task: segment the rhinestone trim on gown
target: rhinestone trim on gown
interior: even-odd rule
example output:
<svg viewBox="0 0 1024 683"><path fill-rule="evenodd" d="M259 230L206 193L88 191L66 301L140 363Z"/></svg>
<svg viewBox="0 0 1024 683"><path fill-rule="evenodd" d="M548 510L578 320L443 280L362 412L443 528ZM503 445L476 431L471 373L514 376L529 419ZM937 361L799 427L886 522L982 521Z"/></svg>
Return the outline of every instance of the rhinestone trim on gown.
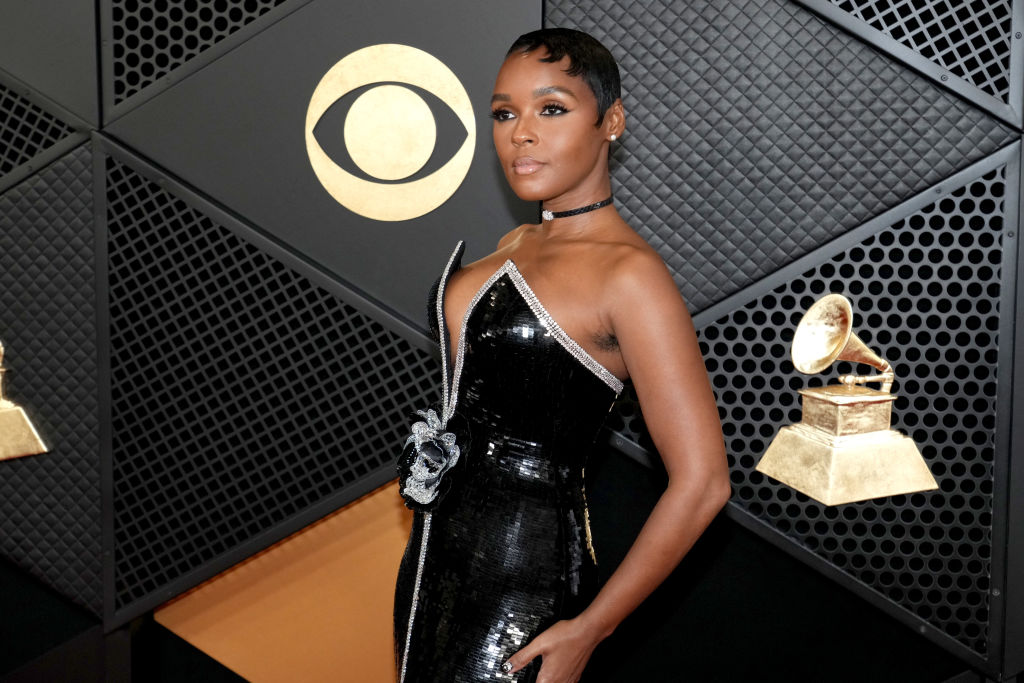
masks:
<svg viewBox="0 0 1024 683"><path fill-rule="evenodd" d="M456 411L469 422L470 437L463 470L448 496L430 513L417 513L397 580L394 617L396 660L406 683L501 681L535 682L540 659L515 675L501 672L502 662L558 619L574 617L591 601L597 589L597 569L588 526L583 471L586 458L622 383L566 334L544 308L510 258L476 292L463 318L454 359L449 358L450 338L444 315L444 293L449 279L460 267L464 244L459 241L430 299L430 326L440 344L444 368L443 397L445 418Z"/></svg>

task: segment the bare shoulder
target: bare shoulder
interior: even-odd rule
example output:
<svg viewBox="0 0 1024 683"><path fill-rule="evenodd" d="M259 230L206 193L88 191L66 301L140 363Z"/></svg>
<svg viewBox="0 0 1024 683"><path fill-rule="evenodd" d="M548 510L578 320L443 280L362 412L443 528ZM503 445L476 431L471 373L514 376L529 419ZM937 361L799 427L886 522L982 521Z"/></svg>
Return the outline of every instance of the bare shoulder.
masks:
<svg viewBox="0 0 1024 683"><path fill-rule="evenodd" d="M458 287L459 281L467 279L474 280L478 271L492 271L506 259L515 250L515 246L519 241L525 229L531 227L527 225L521 225L508 232L500 238L494 251L470 263L463 263L458 272L454 273L450 287Z"/></svg>
<svg viewBox="0 0 1024 683"><path fill-rule="evenodd" d="M611 254L610 262L606 265L607 283L613 291L624 295L628 298L671 295L675 297L679 296L678 289L667 267L659 254L644 241L627 243L617 246Z"/></svg>
<svg viewBox="0 0 1024 683"><path fill-rule="evenodd" d="M521 237L523 233L529 226L525 224L517 227L509 231L499 239L496 249L498 251L515 244Z"/></svg>
<svg viewBox="0 0 1024 683"><path fill-rule="evenodd" d="M522 236L529 225L521 225L511 230L500 239L496 250L470 263L462 263L457 271L452 274L446 288L452 295L453 300L458 301L469 298L481 285L513 253Z"/></svg>
<svg viewBox="0 0 1024 683"><path fill-rule="evenodd" d="M607 323L624 348L642 342L643 347L650 347L654 338L679 340L679 334L692 335L692 320L676 283L663 260L655 250L644 242L629 249L618 249L616 256L606 271L605 288L606 309L608 313Z"/></svg>

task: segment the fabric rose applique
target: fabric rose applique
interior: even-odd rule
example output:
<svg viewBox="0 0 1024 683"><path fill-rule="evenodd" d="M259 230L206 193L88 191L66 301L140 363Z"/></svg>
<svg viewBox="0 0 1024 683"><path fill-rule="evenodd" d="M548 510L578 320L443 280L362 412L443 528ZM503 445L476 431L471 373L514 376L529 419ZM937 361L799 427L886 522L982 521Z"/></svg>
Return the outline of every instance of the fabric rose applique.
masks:
<svg viewBox="0 0 1024 683"><path fill-rule="evenodd" d="M407 506L413 510L426 511L435 509L451 488L454 475L453 469L459 463L461 453L466 447L466 430L458 428L462 421L455 415L446 424L442 423L434 409L416 411L424 420L412 424L412 433L406 441L398 461L398 469L400 492Z"/></svg>

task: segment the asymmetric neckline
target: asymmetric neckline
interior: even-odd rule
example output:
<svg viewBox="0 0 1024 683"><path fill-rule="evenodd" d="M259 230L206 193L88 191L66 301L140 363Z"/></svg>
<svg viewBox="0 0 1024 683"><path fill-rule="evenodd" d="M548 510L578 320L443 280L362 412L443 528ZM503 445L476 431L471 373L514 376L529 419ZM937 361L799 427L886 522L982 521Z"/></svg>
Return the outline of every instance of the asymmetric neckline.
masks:
<svg viewBox="0 0 1024 683"><path fill-rule="evenodd" d="M452 360L447 335L441 333L443 361L445 368L445 406L446 419L454 413L465 350L465 340L467 325L478 303L502 276L507 275L520 295L537 318L567 352L618 395L623 387L623 382L592 356L563 329L543 305L513 260L510 256L477 288L461 320L454 358L453 377L450 394L447 389L447 367ZM454 273L451 269L464 243L460 241L452 255L441 279L437 295L437 312L440 331L447 329L445 296L447 287L447 282Z"/></svg>

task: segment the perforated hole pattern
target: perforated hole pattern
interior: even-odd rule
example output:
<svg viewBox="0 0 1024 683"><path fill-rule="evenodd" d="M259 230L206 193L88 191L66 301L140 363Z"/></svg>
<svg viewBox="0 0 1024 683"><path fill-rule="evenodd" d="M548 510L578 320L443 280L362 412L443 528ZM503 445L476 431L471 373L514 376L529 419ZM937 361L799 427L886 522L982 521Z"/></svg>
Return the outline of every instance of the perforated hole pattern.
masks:
<svg viewBox="0 0 1024 683"><path fill-rule="evenodd" d="M286 0L113 0L112 5L113 66L113 95L115 103L121 102L268 12Z"/></svg>
<svg viewBox="0 0 1024 683"><path fill-rule="evenodd" d="M546 4L546 25L576 27L599 37L620 61L628 122L626 134L614 144L612 172L616 203L623 215L663 257L693 312L702 311L785 265L1013 141L1020 135L951 93L790 0L700 0L623 3L616 0L549 0Z"/></svg>
<svg viewBox="0 0 1024 683"><path fill-rule="evenodd" d="M835 5L969 82L1006 104L1009 98L1012 14L1012 0L829 0Z"/></svg>
<svg viewBox="0 0 1024 683"><path fill-rule="evenodd" d="M223 553L374 472L393 467L396 446L405 437L413 409L427 404L436 392L437 361L116 160L108 159L110 307L117 608L129 605Z"/></svg>
<svg viewBox="0 0 1024 683"><path fill-rule="evenodd" d="M71 127L55 118L5 86L0 85L0 178L73 132Z"/></svg>
<svg viewBox="0 0 1024 683"><path fill-rule="evenodd" d="M733 484L733 502L865 584L982 654L986 653L991 546L992 498L1000 285L1001 242L1005 169L985 175L772 291L699 330L699 338L721 415ZM805 310L829 291L845 294L854 304L856 334L893 364L897 377L892 426L914 438L940 487L938 491L896 496L828 508L754 470L780 426L801 421L798 388L834 383L839 373L872 371L840 361L826 375L804 376L795 370L789 357L793 333ZM620 403L609 425L652 449L634 397Z"/></svg>

